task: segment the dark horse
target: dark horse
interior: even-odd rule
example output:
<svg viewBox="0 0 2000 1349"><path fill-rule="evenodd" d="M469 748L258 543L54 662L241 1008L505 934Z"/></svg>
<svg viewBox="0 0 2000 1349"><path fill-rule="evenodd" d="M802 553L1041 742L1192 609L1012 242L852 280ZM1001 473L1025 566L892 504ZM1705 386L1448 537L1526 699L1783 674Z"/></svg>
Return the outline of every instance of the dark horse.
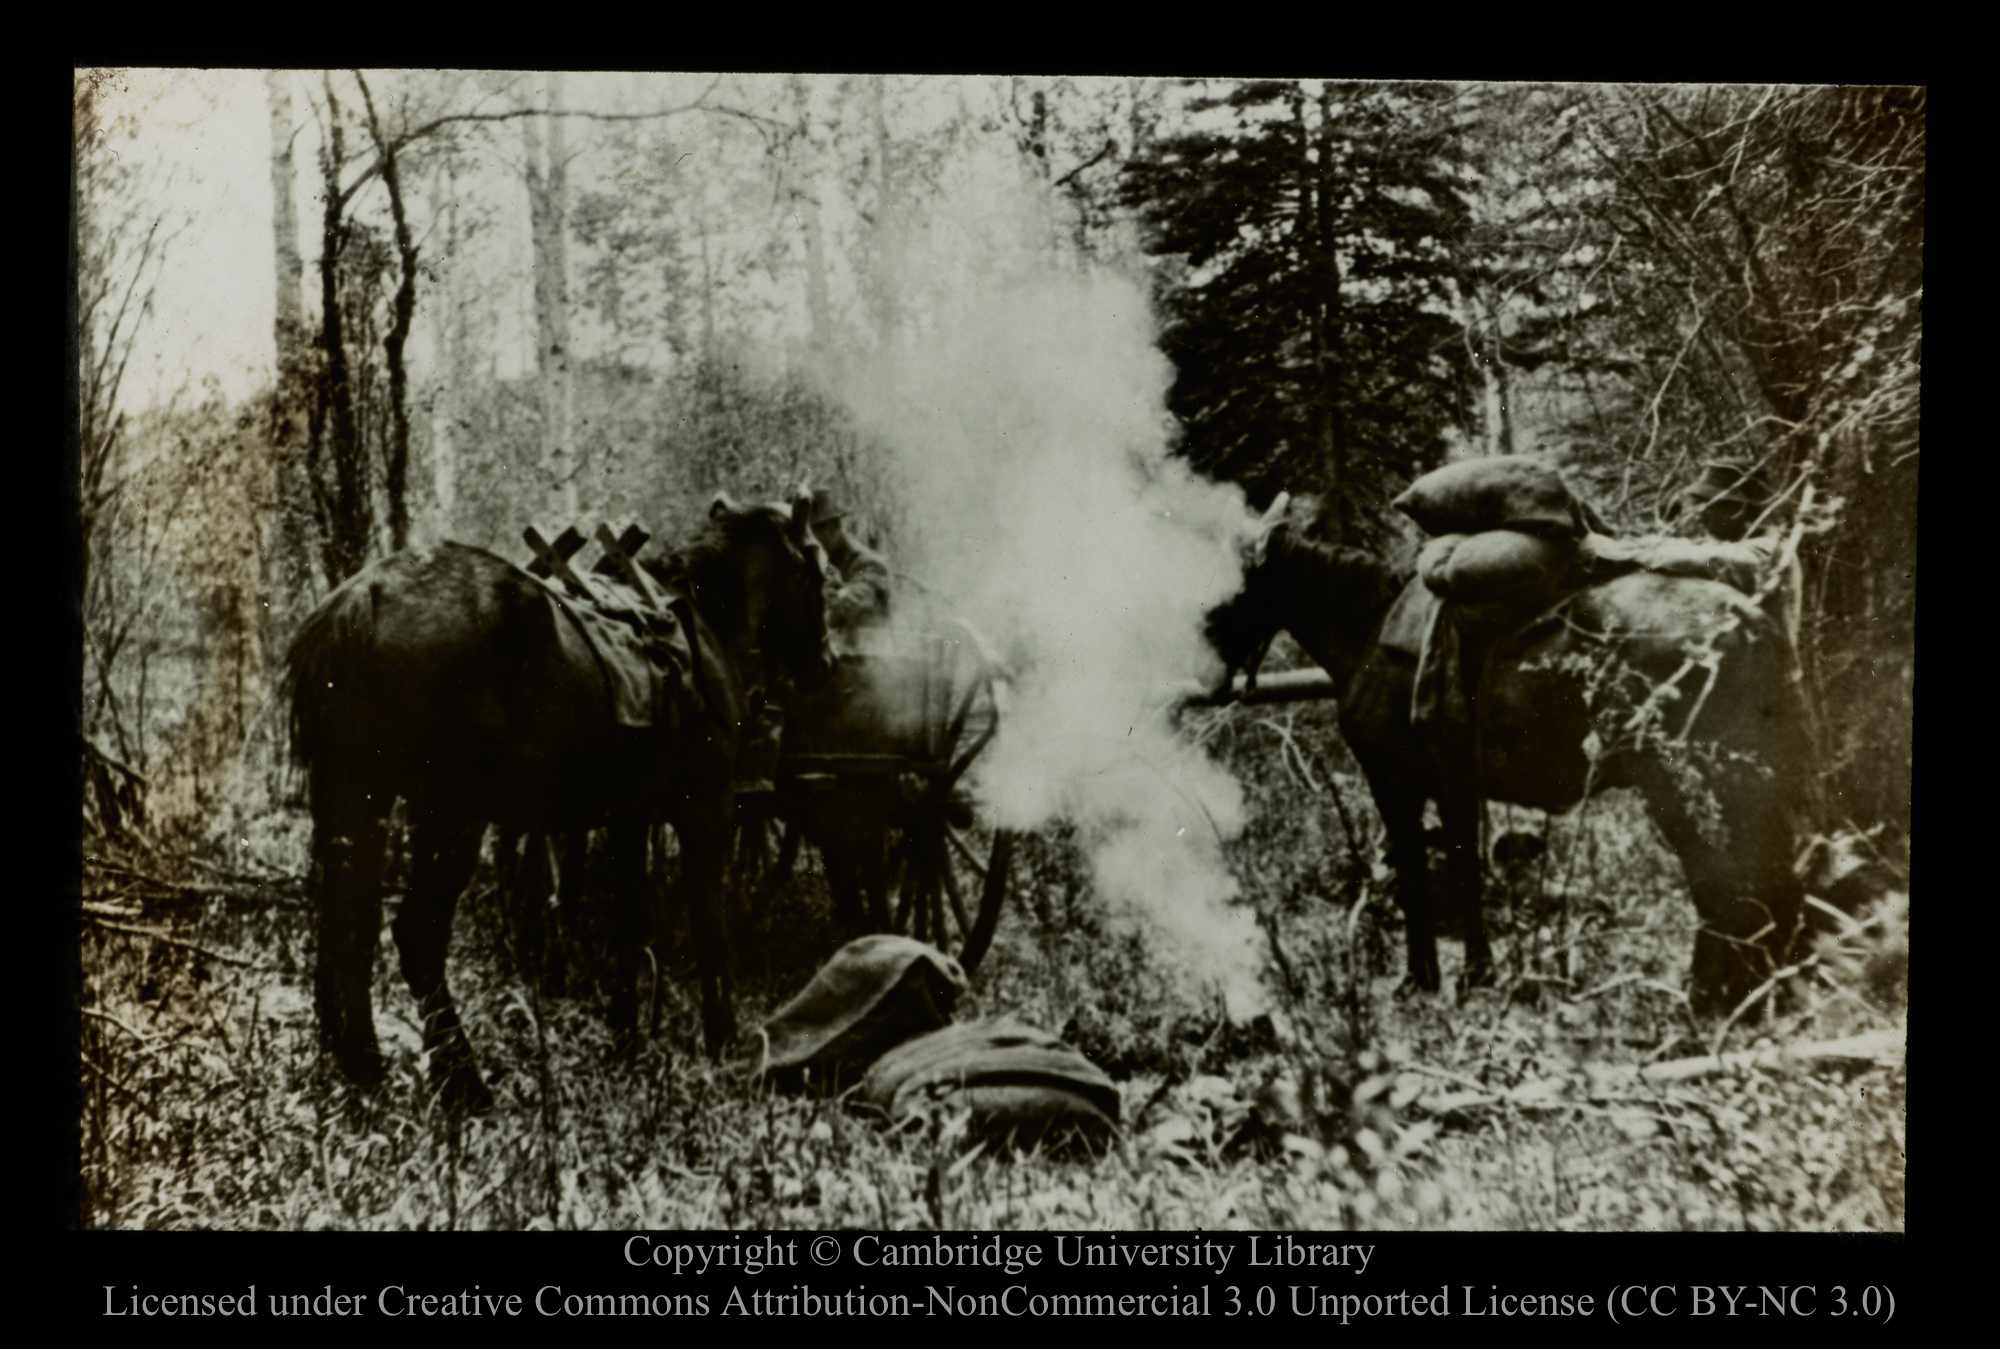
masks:
<svg viewBox="0 0 2000 1349"><path fill-rule="evenodd" d="M692 608L697 698L672 695L647 728L619 725L605 672L547 590L523 571L484 550L453 544L398 553L343 583L305 622L290 651L286 676L295 753L307 774L314 826L311 885L319 914L316 994L320 1039L350 1079L367 1084L382 1074L368 985L380 927L385 818L397 797L405 799L411 830L411 879L393 926L402 970L422 1010L432 1082L448 1105L482 1109L491 1105L445 981L446 947L455 904L473 871L485 825L548 831L608 826L617 896L612 923L618 968L609 1020L621 1035L637 1028L637 959L654 923L645 860L649 824L664 820L675 826L701 984L706 1045L713 1054L735 1034L719 888L733 817L732 783L742 723L762 681L786 676L808 689L830 678L819 548L807 536L808 507L739 509L718 497L702 534L655 574Z"/></svg>
<svg viewBox="0 0 2000 1349"><path fill-rule="evenodd" d="M1409 581L1366 552L1294 538L1291 526L1279 524L1265 539L1241 593L1209 615L1208 635L1231 672L1250 663L1277 631L1286 629L1334 680L1343 735L1367 777L1387 831L1397 899L1406 916L1410 981L1428 991L1440 986L1422 812L1427 798L1438 802L1447 853L1447 911L1455 915L1466 945L1468 983L1489 979L1491 956L1480 910L1479 817L1482 798L1561 812L1606 787L1637 787L1656 825L1680 859L1700 921L1693 957L1691 1004L1699 1015L1726 1011L1755 988L1786 954L1804 899L1792 866L1797 782L1805 764L1800 719L1778 627L1748 598L1720 583L1636 572L1584 589L1497 641L1474 701L1476 730L1454 733L1412 720L1417 657L1381 643L1383 621Z"/></svg>

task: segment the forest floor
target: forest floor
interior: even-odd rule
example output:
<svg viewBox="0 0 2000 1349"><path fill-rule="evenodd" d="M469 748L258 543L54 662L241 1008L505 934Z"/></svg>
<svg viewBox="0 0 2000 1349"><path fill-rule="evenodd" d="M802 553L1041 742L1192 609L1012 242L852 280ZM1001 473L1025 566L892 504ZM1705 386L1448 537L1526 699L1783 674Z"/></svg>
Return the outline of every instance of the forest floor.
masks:
<svg viewBox="0 0 2000 1349"><path fill-rule="evenodd" d="M1109 1149L1013 1153L973 1141L964 1115L891 1131L831 1100L775 1094L757 1083L751 1057L704 1058L690 960L669 957L662 1029L633 1056L614 1056L600 998L544 999L514 969L497 903L477 891L460 909L449 976L498 1105L465 1125L446 1119L425 1090L416 1013L385 934L373 985L389 1080L372 1093L346 1087L317 1054L311 995L314 935L302 888L309 823L295 808L258 819L225 873L210 865L182 887L144 883L159 859L85 865L80 1225L134 1230L680 1228L1714 1230L1902 1232L1905 1219L1907 899L1820 949L1779 991L1776 1010L1723 1029L1691 1020L1684 996L1694 914L1675 866L1632 801L1609 798L1562 820L1493 810L1488 829L1545 832L1547 850L1528 874L1490 878L1487 901L1500 975L1491 987L1452 992L1456 937L1441 942L1447 992L1402 991L1402 917L1387 899L1378 818L1335 730L1331 704L1188 712L1188 728L1247 785L1254 819L1230 860L1270 944L1271 1012L1242 1024L1145 928L1105 915L1072 839L1055 829L1022 840L996 944L959 1007L960 1020L1005 1014L1062 1034L1112 1076L1122 1096L1121 1133ZM809 856L778 909L738 922L738 1017L751 1027L806 983L833 946L823 877ZM1834 1053L1778 1064L1776 1048L1832 1043Z"/></svg>

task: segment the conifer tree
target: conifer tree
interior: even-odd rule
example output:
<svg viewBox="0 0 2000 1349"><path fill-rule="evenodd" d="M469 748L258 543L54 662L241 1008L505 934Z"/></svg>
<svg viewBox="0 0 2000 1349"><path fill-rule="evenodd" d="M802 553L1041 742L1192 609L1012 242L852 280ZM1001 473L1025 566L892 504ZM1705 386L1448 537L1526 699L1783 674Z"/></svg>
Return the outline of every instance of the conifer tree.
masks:
<svg viewBox="0 0 2000 1349"><path fill-rule="evenodd" d="M1185 427L1185 454L1203 472L1245 482L1258 497L1283 488L1317 490L1327 498L1327 532L1352 542L1380 541L1395 483L1439 461L1448 431L1466 417L1466 351L1453 303L1468 216L1453 124L1455 97L1445 86L1324 84L1263 80L1212 93L1193 88L1183 132L1154 139L1125 167L1121 197L1147 224L1147 251L1170 260L1157 273L1166 349L1178 372L1169 403Z"/></svg>

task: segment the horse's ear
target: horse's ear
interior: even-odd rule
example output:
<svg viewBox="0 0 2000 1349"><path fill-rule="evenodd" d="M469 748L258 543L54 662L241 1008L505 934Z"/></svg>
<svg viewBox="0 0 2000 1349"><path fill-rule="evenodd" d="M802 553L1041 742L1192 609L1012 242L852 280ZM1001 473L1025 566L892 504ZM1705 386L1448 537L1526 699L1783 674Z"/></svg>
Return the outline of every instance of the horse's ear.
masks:
<svg viewBox="0 0 2000 1349"><path fill-rule="evenodd" d="M795 542L802 542L806 536L807 530L811 522L813 506L812 496L809 490L801 483L793 500L788 528L788 533Z"/></svg>
<svg viewBox="0 0 2000 1349"><path fill-rule="evenodd" d="M1284 522L1285 513L1292 497L1288 491L1281 491L1259 519L1251 541L1251 566L1261 566L1266 559L1269 541L1276 528Z"/></svg>
<svg viewBox="0 0 2000 1349"><path fill-rule="evenodd" d="M725 491L718 491L712 501L709 510L710 520L718 520L727 515L737 513L734 503Z"/></svg>

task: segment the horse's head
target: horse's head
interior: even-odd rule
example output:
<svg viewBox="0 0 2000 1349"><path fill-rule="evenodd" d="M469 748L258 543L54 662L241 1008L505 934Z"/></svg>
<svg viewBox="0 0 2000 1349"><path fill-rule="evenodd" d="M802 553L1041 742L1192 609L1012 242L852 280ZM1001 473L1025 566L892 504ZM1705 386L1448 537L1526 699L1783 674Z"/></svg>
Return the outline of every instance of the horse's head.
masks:
<svg viewBox="0 0 2000 1349"><path fill-rule="evenodd" d="M1225 696L1235 672L1247 667L1250 683L1254 686L1256 667L1265 647L1283 625L1276 578L1269 557L1274 538L1285 527L1290 494L1282 491L1250 530L1242 546L1243 585L1236 595L1211 609L1205 619L1205 634L1226 667L1215 696Z"/></svg>
<svg viewBox="0 0 2000 1349"><path fill-rule="evenodd" d="M763 652L770 676L790 679L799 691L814 692L831 681L835 663L826 625L824 588L828 570L825 552L810 530L811 500L801 493L788 508L780 505L737 508L726 495L718 494L711 508L711 520L742 540L748 553L743 571L748 612L755 627L754 644Z"/></svg>

